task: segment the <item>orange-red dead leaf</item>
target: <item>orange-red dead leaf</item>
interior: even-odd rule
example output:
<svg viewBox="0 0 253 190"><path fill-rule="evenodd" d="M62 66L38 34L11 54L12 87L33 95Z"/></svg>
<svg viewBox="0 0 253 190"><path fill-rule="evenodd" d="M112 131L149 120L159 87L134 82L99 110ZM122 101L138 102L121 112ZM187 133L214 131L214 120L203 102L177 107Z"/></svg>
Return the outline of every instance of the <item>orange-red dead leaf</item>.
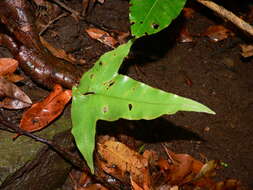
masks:
<svg viewBox="0 0 253 190"><path fill-rule="evenodd" d="M59 49L54 47L49 43L41 36L40 35L40 40L44 47L45 46L54 56L67 61L73 63L77 63L77 60L70 54L66 53L63 49Z"/></svg>
<svg viewBox="0 0 253 190"><path fill-rule="evenodd" d="M132 178L133 177L130 177L130 181L132 186L132 190L145 190L142 188L135 182L134 181Z"/></svg>
<svg viewBox="0 0 253 190"><path fill-rule="evenodd" d="M63 91L62 87L59 85L55 85L53 92L50 93L43 101L33 104L31 108L24 113L22 119L21 118L20 128L21 128L27 131L31 132L39 130L45 127L58 116L61 114L65 106L70 100L72 95L71 94L71 90L67 90Z"/></svg>
<svg viewBox="0 0 253 190"><path fill-rule="evenodd" d="M98 144L98 151L103 160L106 160L107 167L110 168L114 166L120 170L123 175L126 174L130 175L132 179L136 183L140 186L145 189L145 190L150 188L150 178L148 170L148 161L141 155L133 150L132 150L122 143L109 140L102 144ZM110 173L110 175L114 176L114 173Z"/></svg>
<svg viewBox="0 0 253 190"><path fill-rule="evenodd" d="M160 158L157 162L160 168L166 171L167 177L171 184L179 185L182 184L192 181L194 178L200 171L203 166L203 163L195 159L191 156L187 154L177 154L173 152L165 147L164 147L168 155L169 159L168 163L164 160Z"/></svg>
<svg viewBox="0 0 253 190"><path fill-rule="evenodd" d="M109 47L115 48L115 46L119 43L116 39L111 36L110 35L109 33L100 29L94 28L90 28L85 30L91 38L95 39L106 45L111 46Z"/></svg>
<svg viewBox="0 0 253 190"><path fill-rule="evenodd" d="M221 25L213 25L215 26L211 26L207 28L207 30L201 35L209 37L212 41L217 42L225 39L229 37L229 36L233 36L235 34L230 30Z"/></svg>
<svg viewBox="0 0 253 190"><path fill-rule="evenodd" d="M241 49L242 50L241 55L246 58L249 57L253 56L253 45L242 45L244 44L240 45Z"/></svg>
<svg viewBox="0 0 253 190"><path fill-rule="evenodd" d="M0 76L2 76L13 73L17 68L18 66L18 61L14 59L10 58L0 58Z"/></svg>

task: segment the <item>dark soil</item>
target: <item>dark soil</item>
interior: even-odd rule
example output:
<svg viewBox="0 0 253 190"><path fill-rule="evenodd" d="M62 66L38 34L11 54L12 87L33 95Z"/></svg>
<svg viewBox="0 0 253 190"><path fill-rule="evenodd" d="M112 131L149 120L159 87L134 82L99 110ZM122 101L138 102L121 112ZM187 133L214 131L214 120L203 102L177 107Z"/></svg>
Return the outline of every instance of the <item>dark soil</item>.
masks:
<svg viewBox="0 0 253 190"><path fill-rule="evenodd" d="M193 3L187 6L193 6L195 11L194 18L186 19L182 16L177 19L165 30L155 35L138 40L133 49L130 57L120 72L157 88L196 100L206 105L217 113L213 115L187 112L182 112L150 121L139 121L135 122L125 121L115 122L115 125L126 123L127 125L119 132L132 136L137 140L147 143L148 147L164 152L161 143L166 143L168 147L177 153L187 153L203 161L217 159L227 163L229 167L219 171L220 179L233 178L238 179L247 186L253 188L253 131L252 127L253 119L253 58L243 59L240 54L240 44L250 43L250 39L232 26L215 16L211 11ZM86 59L86 67L91 67L96 59L110 48L88 37L84 30L91 25L83 21L77 21L69 16L60 19L48 29L44 36L50 42L56 46L74 54L76 57ZM128 1L122 0L108 0L103 4L96 4L86 19L99 26L112 30L127 32L130 25L128 19ZM205 31L209 25L223 24L231 28L235 32L234 36L219 42L215 43L206 38L199 35ZM179 32L182 27L186 27L194 37L194 42L182 43L176 41ZM231 3L228 9L233 10L238 14L245 14L246 9L240 5ZM80 11L80 2L72 0L67 3L72 8ZM113 127L105 128L100 132L114 134L119 131ZM3 49L0 49L3 57ZM37 96L32 99L40 99ZM57 36L52 37L56 32ZM10 114L8 111L3 113Z"/></svg>

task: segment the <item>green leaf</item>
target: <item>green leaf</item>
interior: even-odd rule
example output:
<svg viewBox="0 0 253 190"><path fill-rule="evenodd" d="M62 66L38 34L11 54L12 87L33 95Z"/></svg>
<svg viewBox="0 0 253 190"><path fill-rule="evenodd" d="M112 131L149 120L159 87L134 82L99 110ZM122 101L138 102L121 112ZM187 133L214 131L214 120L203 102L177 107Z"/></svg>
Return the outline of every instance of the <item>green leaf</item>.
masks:
<svg viewBox="0 0 253 190"><path fill-rule="evenodd" d="M119 74L118 73L119 68L130 49L133 42L130 41L126 44L122 45L115 49L103 55L96 63L94 67L83 75L79 86L73 88L72 117L73 126L72 133L74 135L76 143L92 172L94 172L93 159L93 153L95 145L95 138L96 124L97 120L115 121L121 118L132 120L145 119L153 119L164 114L173 114L179 111L191 111L204 112L214 114L214 112L205 106L195 101L156 89L123 75Z"/></svg>
<svg viewBox="0 0 253 190"><path fill-rule="evenodd" d="M179 14L184 6L186 2L186 0L131 0L130 3L131 4L130 9L130 22L132 23L131 28L132 35L138 38L145 35L146 34L150 35L156 33L160 31L169 25L173 19L175 19Z"/></svg>

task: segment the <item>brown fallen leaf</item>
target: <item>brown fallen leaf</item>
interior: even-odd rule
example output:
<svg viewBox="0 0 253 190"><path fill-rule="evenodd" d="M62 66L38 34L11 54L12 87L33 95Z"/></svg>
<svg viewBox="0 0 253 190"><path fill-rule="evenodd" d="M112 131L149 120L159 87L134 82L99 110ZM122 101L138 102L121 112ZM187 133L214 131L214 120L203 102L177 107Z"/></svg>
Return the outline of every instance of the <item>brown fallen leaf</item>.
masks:
<svg viewBox="0 0 253 190"><path fill-rule="evenodd" d="M145 190L151 189L150 188L150 176L148 170L148 162L146 158L145 158L141 155L133 150L132 150L125 145L119 142L108 140L110 141L107 141L102 144L98 144L98 152L102 159L106 161L106 166L103 168L105 172L109 171L111 176L114 176L115 174L112 169L112 165L116 171L116 167L122 174L122 176L128 176L130 175L132 180L139 186Z"/></svg>
<svg viewBox="0 0 253 190"><path fill-rule="evenodd" d="M193 181L199 180L200 178L212 176L212 175L216 169L220 166L220 162L216 160L211 160L204 164L198 174L194 177Z"/></svg>
<svg viewBox="0 0 253 190"><path fill-rule="evenodd" d="M186 27L183 27L180 32L179 34L178 41L182 43L194 42L193 41L193 39L191 35L187 29Z"/></svg>
<svg viewBox="0 0 253 190"><path fill-rule="evenodd" d="M18 61L14 59L10 58L0 58L0 76L5 76L3 75L11 74L17 69L18 65Z"/></svg>
<svg viewBox="0 0 253 190"><path fill-rule="evenodd" d="M229 37L230 36L234 36L234 33L232 31L221 25L216 25L208 27L206 31L202 34L202 36L206 36L210 38L209 39L215 42L217 42L225 39Z"/></svg>
<svg viewBox="0 0 253 190"><path fill-rule="evenodd" d="M127 42L127 38L128 38L130 34L129 30L128 32L124 32L116 30L110 30L110 36L111 36L118 41L119 44L123 44Z"/></svg>
<svg viewBox="0 0 253 190"><path fill-rule="evenodd" d="M6 97L8 98L4 98L4 100L0 102L0 106L1 108L14 109L21 109L26 108L31 106L31 104L15 99L11 98Z"/></svg>
<svg viewBox="0 0 253 190"><path fill-rule="evenodd" d="M114 38L107 32L97 28L89 28L85 30L91 38L95 39L106 45L110 47L115 48L115 46L120 42Z"/></svg>
<svg viewBox="0 0 253 190"><path fill-rule="evenodd" d="M20 128L21 128L27 131L31 132L39 130L45 127L58 116L61 114L65 106L70 100L72 95L71 94L71 90L63 90L61 86L59 85L55 85L53 92L50 93L43 101L33 104L32 107L23 114L20 124Z"/></svg>
<svg viewBox="0 0 253 190"><path fill-rule="evenodd" d="M137 184L132 178L130 175L130 180L132 188L132 190L145 190Z"/></svg>
<svg viewBox="0 0 253 190"><path fill-rule="evenodd" d="M213 186L214 182L209 178L204 175L199 176L197 180L195 181L194 182L195 177L199 175L202 167L203 168L204 164L198 160L195 159L191 156L187 154L177 154L173 152L165 147L164 147L169 157L167 161L162 158L160 158L157 162L158 166L166 173L167 178L172 185L181 185L189 183L193 183L197 186L201 187L205 187L209 188ZM203 173L207 174L209 172L202 172L203 175ZM209 170L203 170L206 171L211 171Z"/></svg>
<svg viewBox="0 0 253 190"><path fill-rule="evenodd" d="M214 190L246 190L246 188L241 185L240 181L233 179L227 179L227 180L220 182L216 184L215 188L212 189Z"/></svg>
<svg viewBox="0 0 253 190"><path fill-rule="evenodd" d="M46 0L33 0L34 3L38 6L44 6L46 4Z"/></svg>
<svg viewBox="0 0 253 190"><path fill-rule="evenodd" d="M65 52L63 49L59 49L54 47L49 43L41 36L40 35L40 40L44 47L46 47L54 56L67 61L72 63L74 64L79 62L73 57L74 56L70 54Z"/></svg>
<svg viewBox="0 0 253 190"><path fill-rule="evenodd" d="M30 98L18 87L14 84L10 82L2 77L0 77L0 97L5 98L3 97L8 97L14 99L19 100L25 103L32 104L32 102Z"/></svg>
<svg viewBox="0 0 253 190"><path fill-rule="evenodd" d="M191 8L185 8L187 7L183 8L183 13L184 17L189 19L193 18L193 17L195 13L195 11Z"/></svg>
<svg viewBox="0 0 253 190"><path fill-rule="evenodd" d="M13 74L14 73L6 75L3 77L9 81L13 82L14 83L24 80L24 77L20 76L21 75Z"/></svg>
<svg viewBox="0 0 253 190"><path fill-rule="evenodd" d="M86 187L81 187L75 189L77 190L109 190L100 184L94 183L96 184L91 184Z"/></svg>
<svg viewBox="0 0 253 190"><path fill-rule="evenodd" d="M246 58L249 57L253 56L253 45L242 45L244 44L240 45L241 49L242 50L241 55Z"/></svg>

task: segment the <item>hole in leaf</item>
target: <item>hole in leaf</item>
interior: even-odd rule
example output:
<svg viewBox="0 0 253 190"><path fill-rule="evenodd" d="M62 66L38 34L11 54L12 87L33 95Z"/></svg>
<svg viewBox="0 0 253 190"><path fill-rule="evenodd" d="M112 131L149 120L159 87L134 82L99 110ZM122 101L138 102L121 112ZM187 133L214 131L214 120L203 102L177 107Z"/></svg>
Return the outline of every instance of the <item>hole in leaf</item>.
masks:
<svg viewBox="0 0 253 190"><path fill-rule="evenodd" d="M106 62L104 62L100 61L99 64L101 66L106 64Z"/></svg>
<svg viewBox="0 0 253 190"><path fill-rule="evenodd" d="M140 21L140 24L143 24L143 21Z"/></svg>
<svg viewBox="0 0 253 190"><path fill-rule="evenodd" d="M96 94L94 93L96 92L87 92L82 95L85 95Z"/></svg>
<svg viewBox="0 0 253 190"><path fill-rule="evenodd" d="M131 105L133 104L128 104L128 107L131 112L133 106Z"/></svg>
<svg viewBox="0 0 253 190"><path fill-rule="evenodd" d="M104 106L103 109L103 113L107 113L109 111L109 107L108 106Z"/></svg>
<svg viewBox="0 0 253 190"><path fill-rule="evenodd" d="M159 24L153 23L152 26L152 28L157 29L159 28Z"/></svg>
<svg viewBox="0 0 253 190"><path fill-rule="evenodd" d="M130 25L134 25L135 23L136 22L131 22Z"/></svg>
<svg viewBox="0 0 253 190"><path fill-rule="evenodd" d="M109 84L108 88L112 86L113 84L114 86L115 81L111 81Z"/></svg>

